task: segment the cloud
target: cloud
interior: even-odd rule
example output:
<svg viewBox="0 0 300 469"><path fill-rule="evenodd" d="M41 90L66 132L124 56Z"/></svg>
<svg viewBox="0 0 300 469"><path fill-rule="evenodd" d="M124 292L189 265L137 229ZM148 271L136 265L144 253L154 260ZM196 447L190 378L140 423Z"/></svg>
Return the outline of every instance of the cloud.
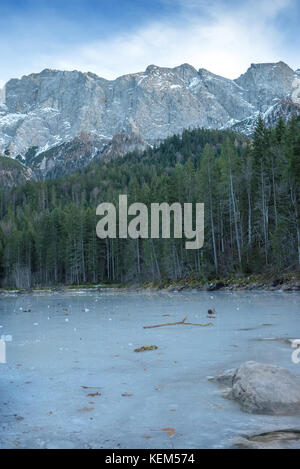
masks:
<svg viewBox="0 0 300 469"><path fill-rule="evenodd" d="M295 0L250 0L242 2L235 0L214 0L210 1L192 0L161 0L170 6L170 14L154 21L150 18L148 22L127 31L114 32L112 36L107 35L101 40L88 40L83 36L73 44L52 43L50 52L43 44L37 51L34 46L30 57L25 54L23 58L24 63L22 74L47 68L74 70L91 71L105 78L112 79L123 74L142 71L150 64L170 67L188 62L197 68L205 68L215 73L231 78L235 78L245 71L252 62L268 62L286 60L287 50L291 66L297 67L298 47L285 48L285 28L279 28L277 22L278 15L287 11L294 4Z"/></svg>
<svg viewBox="0 0 300 469"><path fill-rule="evenodd" d="M234 78L247 69L251 62L277 61L284 60L284 52L281 47L282 35L271 21L281 12L291 4L291 0L271 0L244 2L242 8L232 4L230 8L225 8L224 2L217 1L209 2L201 2L192 0L176 1L181 7L181 18L174 18L146 25L129 34L124 33L110 40L99 41L83 44L67 56L57 58L58 68L91 70L107 78L114 78L121 74L144 70L146 66L152 63L162 66L174 66L186 62L197 67L206 68L215 73Z"/></svg>

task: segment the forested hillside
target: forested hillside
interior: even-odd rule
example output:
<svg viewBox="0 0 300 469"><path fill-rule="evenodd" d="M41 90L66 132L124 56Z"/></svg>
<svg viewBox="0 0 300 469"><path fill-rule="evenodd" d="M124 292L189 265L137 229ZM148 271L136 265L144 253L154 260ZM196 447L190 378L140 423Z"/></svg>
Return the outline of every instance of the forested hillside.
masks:
<svg viewBox="0 0 300 469"><path fill-rule="evenodd" d="M33 177L31 169L27 168L16 160L8 157L2 156L0 153L0 187L11 187L19 184L23 184L30 179L34 178Z"/></svg>
<svg viewBox="0 0 300 469"><path fill-rule="evenodd" d="M186 277L205 279L239 272L244 274L298 268L300 263L300 118L293 118L287 125L281 119L273 130L266 129L262 120L258 122L253 142L228 131L194 130L169 138L157 148L147 150L142 154L132 153L123 158L108 162L96 162L70 176L49 181L31 182L0 193L0 262L2 286L28 287L42 285L97 283L103 281L126 282L175 280ZM96 235L96 206L102 202L113 202L117 207L119 194L127 194L129 204L135 201L149 205L153 202L205 202L205 236L204 249L186 251L184 239L113 239L99 240Z"/></svg>

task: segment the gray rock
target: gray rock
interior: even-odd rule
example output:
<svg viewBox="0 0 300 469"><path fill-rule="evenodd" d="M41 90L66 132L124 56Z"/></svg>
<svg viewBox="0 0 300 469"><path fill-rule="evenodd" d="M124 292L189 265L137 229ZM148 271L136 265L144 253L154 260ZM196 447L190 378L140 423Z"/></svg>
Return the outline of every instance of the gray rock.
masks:
<svg viewBox="0 0 300 469"><path fill-rule="evenodd" d="M221 282L212 283L207 286L207 291L213 291L221 289L225 287L225 284L224 283L220 281Z"/></svg>
<svg viewBox="0 0 300 469"><path fill-rule="evenodd" d="M91 73L71 72L46 69L40 73L33 74L9 81L0 93L0 151L27 163L26 154L35 151L35 155L28 164L44 172L55 175L61 172L61 155L67 153L60 146L68 144L84 133L97 143L95 147L100 151L115 137L111 147L107 151L107 157L111 157L112 149L117 148L117 155L135 149L144 149L147 144L156 144L170 135L180 133L187 128L232 128L250 136L260 111L268 125L272 125L282 113L287 120L292 113L300 111L295 92L300 83L299 76L283 62L275 64L263 64L251 65L247 72L236 80L231 80L215 75L204 69L197 70L187 64L172 68L164 68L151 65L143 72L126 75L110 81ZM84 149L82 155L77 153L76 159L87 165L97 153L92 150L87 156ZM60 148L49 156L43 154L53 148ZM126 134L131 135L128 142ZM54 168L58 163L59 169ZM69 166L74 169L75 164Z"/></svg>
<svg viewBox="0 0 300 469"><path fill-rule="evenodd" d="M238 368L235 373L232 380L232 386L231 397L239 403L245 412L254 413L280 415L292 415L300 413L300 377L294 375L287 370L277 366L262 364L250 361L245 363ZM232 376L232 369L226 374Z"/></svg>
<svg viewBox="0 0 300 469"><path fill-rule="evenodd" d="M228 387L232 387L233 383L233 380L237 370L235 369L230 369L223 372L220 372L213 380L218 384L222 386Z"/></svg>
<svg viewBox="0 0 300 469"><path fill-rule="evenodd" d="M252 64L245 74L242 75L234 81L245 90L247 101L251 103L260 112L264 112L277 101L289 95L289 94L293 88L293 84L296 74L288 65L281 61L277 63Z"/></svg>
<svg viewBox="0 0 300 469"><path fill-rule="evenodd" d="M278 430L256 434L248 436L244 436L237 439L233 442L233 446L237 448L246 449L300 449L300 429L282 429Z"/></svg>

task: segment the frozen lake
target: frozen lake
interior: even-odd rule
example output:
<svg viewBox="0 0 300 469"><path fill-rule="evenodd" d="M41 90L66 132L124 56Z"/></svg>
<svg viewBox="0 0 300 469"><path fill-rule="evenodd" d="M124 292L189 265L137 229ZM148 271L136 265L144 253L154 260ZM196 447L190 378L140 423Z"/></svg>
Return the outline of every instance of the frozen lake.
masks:
<svg viewBox="0 0 300 469"><path fill-rule="evenodd" d="M294 364L291 359L292 347L284 340L261 340L275 338L300 338L300 293L284 292L244 292L136 293L100 293L75 292L44 294L9 295L0 297L0 335L12 335L12 341L6 344L7 364L0 364L0 448L215 448L230 447L233 438L259 431L300 427L299 417L278 417L246 414L241 411L239 405L222 397L218 386L206 379L223 370L237 366L248 360L280 365L300 375L300 364ZM192 323L208 323L207 308L215 308L217 312L212 327L174 326L143 330L143 326L182 320L185 315ZM145 345L157 345L157 350L135 353L134 349Z"/></svg>

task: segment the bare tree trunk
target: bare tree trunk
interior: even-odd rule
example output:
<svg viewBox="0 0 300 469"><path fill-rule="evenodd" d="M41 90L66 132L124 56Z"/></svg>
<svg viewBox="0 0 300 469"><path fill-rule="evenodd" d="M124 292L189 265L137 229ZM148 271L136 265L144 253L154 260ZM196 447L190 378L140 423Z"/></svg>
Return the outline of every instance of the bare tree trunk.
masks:
<svg viewBox="0 0 300 469"><path fill-rule="evenodd" d="M263 173L263 162L261 162L261 186L262 206L263 223L264 239L264 244L265 256L266 264L268 264L268 246L267 225L267 214L265 198L265 185Z"/></svg>
<svg viewBox="0 0 300 469"><path fill-rule="evenodd" d="M113 282L115 279L115 267L114 250L114 240L112 239L110 243L111 245L111 264L112 278Z"/></svg>
<svg viewBox="0 0 300 469"><path fill-rule="evenodd" d="M110 255L109 242L107 237L106 239L106 262L107 276L109 281L111 277L110 268Z"/></svg>
<svg viewBox="0 0 300 469"><path fill-rule="evenodd" d="M230 168L230 188L232 200L233 211L234 217L234 221L236 238L238 253L239 263L241 263L241 252L239 235L238 224L238 220L237 213L235 196L233 186L233 181L231 167Z"/></svg>
<svg viewBox="0 0 300 469"><path fill-rule="evenodd" d="M175 252L177 263L177 267L179 279L182 275L182 265L184 264L180 263L180 262L176 246L175 247ZM181 255L182 253L182 243L181 245Z"/></svg>
<svg viewBox="0 0 300 469"><path fill-rule="evenodd" d="M251 246L252 240L252 215L251 198L251 193L249 188L248 190L248 245Z"/></svg>
<svg viewBox="0 0 300 469"><path fill-rule="evenodd" d="M291 200L294 207L295 216L296 230L297 243L298 259L298 263L300 266L300 233L299 218L298 207L297 203L298 203L296 194L292 187L290 187L290 190Z"/></svg>
<svg viewBox="0 0 300 469"><path fill-rule="evenodd" d="M154 243L152 238L151 240L153 255L154 259L156 268L159 278L160 279L161 279L161 275L159 266L155 250L155 248Z"/></svg>
<svg viewBox="0 0 300 469"><path fill-rule="evenodd" d="M278 220L277 203L276 186L275 181L274 166L274 162L272 158L272 177L273 193L274 209L275 225L277 229L278 224Z"/></svg>
<svg viewBox="0 0 300 469"><path fill-rule="evenodd" d="M209 190L210 210L210 220L211 224L212 238L213 250L215 269L217 273L218 270L218 262L216 246L215 233L214 223L213 216L213 207L212 200L211 181L211 175L209 161L208 164L208 176Z"/></svg>
<svg viewBox="0 0 300 469"><path fill-rule="evenodd" d="M139 277L141 273L140 259L140 255L139 242L139 238L137 238L136 241L137 258L137 273Z"/></svg>
<svg viewBox="0 0 300 469"><path fill-rule="evenodd" d="M221 251L223 254L225 250L224 245L224 227L222 214L221 205L220 207L220 223L221 239Z"/></svg>
<svg viewBox="0 0 300 469"><path fill-rule="evenodd" d="M230 239L230 247L232 252L233 242L232 223L232 213L231 204L232 206L230 191L229 189L229 221Z"/></svg>

